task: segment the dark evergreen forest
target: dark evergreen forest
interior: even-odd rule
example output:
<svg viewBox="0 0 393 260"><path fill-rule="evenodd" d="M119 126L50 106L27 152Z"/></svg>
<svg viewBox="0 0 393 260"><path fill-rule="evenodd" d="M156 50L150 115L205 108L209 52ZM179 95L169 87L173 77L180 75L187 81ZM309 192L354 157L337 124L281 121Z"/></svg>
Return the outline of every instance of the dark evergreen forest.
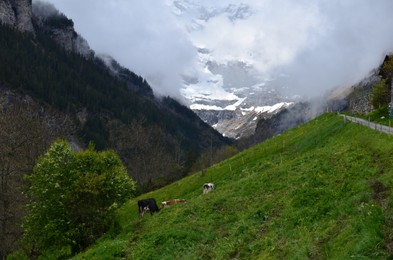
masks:
<svg viewBox="0 0 393 260"><path fill-rule="evenodd" d="M107 118L115 118L126 124L141 119L146 123L145 127L154 126L159 126L173 136L181 136L184 145L194 153L198 154L203 148L209 145L200 138L201 129L212 132L216 144L228 142L201 120L190 110L169 97L162 100L151 98L142 97L128 87L129 83L142 89L150 89L148 83L141 77L127 70L127 78L115 77L100 59L96 58L87 59L77 54L68 52L59 46L43 31L36 25L36 36L18 32L5 26L0 26L0 81L5 85L11 88L22 91L64 112L76 113L84 108L90 113L80 135L86 142L93 141L98 149L108 148L108 131L105 126Z"/></svg>

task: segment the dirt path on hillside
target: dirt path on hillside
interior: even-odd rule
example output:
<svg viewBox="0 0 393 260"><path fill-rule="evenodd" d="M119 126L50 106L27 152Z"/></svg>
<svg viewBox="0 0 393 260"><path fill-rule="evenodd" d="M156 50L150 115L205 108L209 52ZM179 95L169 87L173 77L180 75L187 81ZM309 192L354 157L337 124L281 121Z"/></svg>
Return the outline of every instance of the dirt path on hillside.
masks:
<svg viewBox="0 0 393 260"><path fill-rule="evenodd" d="M393 127L391 127L379 124L374 123L363 119L350 116L341 114L338 114L343 117L344 117L344 121L348 120L368 127L375 130L389 134L393 135Z"/></svg>

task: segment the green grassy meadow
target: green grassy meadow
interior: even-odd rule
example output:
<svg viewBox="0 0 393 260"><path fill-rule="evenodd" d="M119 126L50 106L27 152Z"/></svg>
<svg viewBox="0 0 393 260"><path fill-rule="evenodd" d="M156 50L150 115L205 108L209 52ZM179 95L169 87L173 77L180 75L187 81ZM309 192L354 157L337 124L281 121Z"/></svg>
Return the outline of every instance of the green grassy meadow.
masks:
<svg viewBox="0 0 393 260"><path fill-rule="evenodd" d="M206 174L197 173L163 188L131 200L119 210L112 229L85 252L78 255L73 259L282 259L386 259L393 254L393 212L392 208L393 166L393 137L344 120L336 114L325 114L305 124L264 142L208 169ZM165 208L153 215L146 214L142 220L138 219L137 200L152 197L159 202L178 198L187 199L187 203ZM213 182L217 187L212 193L202 195L202 185L206 182Z"/></svg>

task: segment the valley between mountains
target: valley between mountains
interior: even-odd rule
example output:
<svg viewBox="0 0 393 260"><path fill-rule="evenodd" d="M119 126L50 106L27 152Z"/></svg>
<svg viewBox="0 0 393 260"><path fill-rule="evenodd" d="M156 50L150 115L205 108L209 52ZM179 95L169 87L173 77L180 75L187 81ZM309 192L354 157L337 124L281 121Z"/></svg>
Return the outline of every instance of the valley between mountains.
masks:
<svg viewBox="0 0 393 260"><path fill-rule="evenodd" d="M249 0L239 3L228 0L218 2L181 0L132 2L116 1L1 0L0 5L0 259L351 259L390 259L393 255L393 134L393 54L391 2L386 0L370 3L348 0L345 5L336 1L318 1L306 5L302 2ZM161 208L146 204L138 209L138 201L152 198Z"/></svg>

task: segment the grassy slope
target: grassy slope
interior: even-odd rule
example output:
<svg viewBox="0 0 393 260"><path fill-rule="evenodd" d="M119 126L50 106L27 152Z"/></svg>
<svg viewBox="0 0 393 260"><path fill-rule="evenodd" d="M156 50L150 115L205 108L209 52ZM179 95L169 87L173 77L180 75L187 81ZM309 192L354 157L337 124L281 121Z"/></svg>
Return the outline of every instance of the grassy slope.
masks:
<svg viewBox="0 0 393 260"><path fill-rule="evenodd" d="M393 184L393 137L378 133L353 123L344 123L342 118L333 114L326 114L304 125L273 138L212 167L204 177L199 173L156 191L146 194L141 197L156 197L157 201L179 198L188 198L188 203L166 208L154 216L146 215L142 221L138 220L136 202L140 197L130 201L118 212L119 234L105 236L86 252L77 256L76 259L124 258L129 259L217 259L240 258L244 259L315 258L319 259L386 258L392 249L393 214L391 188ZM216 191L206 195L202 195L202 183L212 180L216 185Z"/></svg>

